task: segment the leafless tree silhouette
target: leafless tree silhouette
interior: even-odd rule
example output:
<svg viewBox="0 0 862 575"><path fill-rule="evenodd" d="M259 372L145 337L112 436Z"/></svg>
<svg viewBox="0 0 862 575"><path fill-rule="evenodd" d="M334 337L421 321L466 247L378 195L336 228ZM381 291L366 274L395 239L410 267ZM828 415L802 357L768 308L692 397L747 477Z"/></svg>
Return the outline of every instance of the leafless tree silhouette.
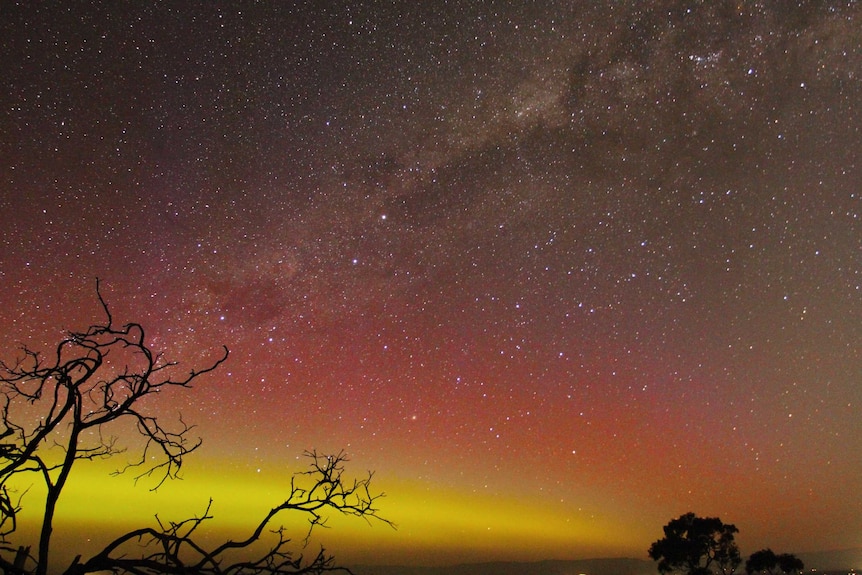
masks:
<svg viewBox="0 0 862 575"><path fill-rule="evenodd" d="M15 363L0 363L0 570L11 575L47 575L56 506L76 462L112 457L123 451L115 434L123 431L122 422L130 422L142 444L140 455L119 472L134 469L137 478L152 477L156 488L178 475L185 457L201 446L201 440L193 435L193 427L180 418L170 424L146 409L148 396L190 386L197 378L218 368L228 357L227 347L204 368L181 373L177 364L152 351L141 325L133 322L117 328L97 283L96 292L106 319L82 332L70 332L48 357L25 347ZM211 517L209 504L202 516L178 522L164 522L157 517L157 525L124 533L86 561L78 556L64 573L80 575L97 571L136 574L288 574L319 573L340 569L323 549L307 560L301 553L314 527L325 525L327 510L385 522L374 505L380 496L370 491L371 475L351 482L343 478L345 453L329 456L307 451L311 468L292 477L286 499L272 509L246 538L207 549L194 540L196 529ZM23 474L34 475L46 488L37 552L31 555L30 547L12 544L24 493L16 493L10 484ZM283 529L272 525L278 514L290 511L306 514L310 527L296 553ZM251 554L268 529L273 532L274 542L254 559L234 559L244 550Z"/></svg>

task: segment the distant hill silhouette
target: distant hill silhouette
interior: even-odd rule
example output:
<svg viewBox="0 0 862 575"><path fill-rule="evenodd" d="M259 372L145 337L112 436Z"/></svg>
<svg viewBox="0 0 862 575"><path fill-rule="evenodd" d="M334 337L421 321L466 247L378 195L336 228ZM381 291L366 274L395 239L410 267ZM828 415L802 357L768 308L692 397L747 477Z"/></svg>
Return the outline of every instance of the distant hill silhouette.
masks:
<svg viewBox="0 0 862 575"><path fill-rule="evenodd" d="M862 547L856 548L817 552L799 553L797 555L804 563L807 571L810 567L819 571L843 571L847 572L850 570L862 571Z"/></svg>
<svg viewBox="0 0 862 575"><path fill-rule="evenodd" d="M416 566L357 566L351 568L356 575L658 575L655 561L626 558L605 558L603 559L569 560L553 560L534 562L496 562L461 564L449 566L428 567ZM822 575L826 573L848 573L852 570L858 572L862 571L862 548L849 549L795 554L805 562L806 572L814 568ZM743 575L745 572L743 563L737 573Z"/></svg>
<svg viewBox="0 0 862 575"><path fill-rule="evenodd" d="M356 575L582 575L657 575L656 564L652 561L623 558L608 558L606 559L571 560L552 560L536 562L490 562L437 567L393 566L361 566L351 568Z"/></svg>

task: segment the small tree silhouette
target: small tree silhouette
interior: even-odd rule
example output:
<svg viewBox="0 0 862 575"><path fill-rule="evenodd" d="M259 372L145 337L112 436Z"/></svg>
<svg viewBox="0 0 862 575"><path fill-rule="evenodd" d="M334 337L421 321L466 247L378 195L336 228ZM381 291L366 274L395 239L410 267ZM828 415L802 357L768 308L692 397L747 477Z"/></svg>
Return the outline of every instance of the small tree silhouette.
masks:
<svg viewBox="0 0 862 575"><path fill-rule="evenodd" d="M708 575L716 573L727 575L733 574L742 560L733 535L739 531L734 525L723 523L719 518L701 518L690 512L670 521L663 529L665 537L654 542L648 552L651 559L658 561L658 571L663 574L678 572L688 575Z"/></svg>
<svg viewBox="0 0 862 575"><path fill-rule="evenodd" d="M785 553L781 554L775 554L771 549L767 548L753 553L746 562L745 567L746 573L749 575L761 574L759 575L800 575L804 568L804 562L794 555Z"/></svg>
<svg viewBox="0 0 862 575"><path fill-rule="evenodd" d="M0 465L0 570L10 575L45 575L49 572L51 539L57 503L77 462L112 457L123 451L114 433L122 422L129 421L144 443L139 456L126 467L137 470L137 478L154 477L156 489L167 480L176 477L186 456L201 446L201 439L192 437L192 427L181 419L169 425L146 409L145 397L190 386L198 377L219 367L228 357L228 348L206 367L184 373L149 347L143 327L135 322L117 328L97 283L96 294L105 314L105 323L90 326L86 331L69 333L49 357L26 348L15 363L0 362ZM209 518L209 504L202 516L168 524L157 519L158 526L135 530L120 536L88 560L77 557L64 573L78 575L98 571L139 574L286 574L317 573L339 569L322 548L310 561L292 551L283 528L275 528L275 542L258 558L235 561L237 550L250 550L281 511L296 511L307 515L310 526L302 545L306 545L313 529L324 524L327 509L393 525L379 516L375 501L384 495L371 493L371 473L363 479L349 481L343 478L345 453L330 456L306 451L311 468L292 477L286 499L272 509L246 538L207 549L192 539L198 527ZM30 554L30 547L13 545L11 539L17 528L22 496L13 497L12 480L24 474L34 475L47 488L36 556Z"/></svg>

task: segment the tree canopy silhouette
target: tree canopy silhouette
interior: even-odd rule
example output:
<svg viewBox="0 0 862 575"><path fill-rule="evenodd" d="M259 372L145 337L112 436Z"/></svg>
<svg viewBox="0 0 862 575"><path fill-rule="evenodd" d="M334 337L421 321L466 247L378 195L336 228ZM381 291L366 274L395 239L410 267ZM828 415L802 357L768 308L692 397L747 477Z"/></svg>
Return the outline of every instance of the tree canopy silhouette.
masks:
<svg viewBox="0 0 862 575"><path fill-rule="evenodd" d="M794 555L785 553L779 554L774 553L771 549L768 548L753 552L745 564L745 570L748 575L800 575L804 568L804 562Z"/></svg>
<svg viewBox="0 0 862 575"><path fill-rule="evenodd" d="M12 575L44 575L58 571L49 564L56 507L73 469L81 462L114 456L123 451L116 433L121 432L120 422L129 421L143 443L140 452L125 469L135 469L138 477L152 477L155 489L178 474L185 458L202 444L192 433L193 427L180 419L171 423L149 410L145 397L186 389L202 375L216 370L228 357L227 347L205 367L182 372L176 362L168 361L151 349L143 327L135 322L116 327L97 280L96 293L106 319L80 332L69 332L50 355L24 348L16 362L0 364L0 571ZM376 502L384 494L371 492L372 474L351 481L344 477L345 454L328 455L306 451L310 468L292 477L284 500L269 511L246 538L207 548L194 539L197 528L210 518L208 504L203 515L177 522L162 522L120 535L87 560L78 556L63 573L77 575L99 571L140 575L163 574L216 575L265 574L284 575L316 573L340 569L323 549L306 560L301 552L315 527L325 524L327 510L392 524L379 516ZM12 484L26 474L36 478L46 489L36 553L31 555L30 546L14 542L23 495L17 495ZM279 514L288 510L306 515L310 524L298 553L282 528L270 526ZM267 530L273 532L274 541L256 557L237 559L239 550L252 554Z"/></svg>
<svg viewBox="0 0 862 575"><path fill-rule="evenodd" d="M654 542L648 550L650 558L658 562L658 571L663 574L678 572L687 575L708 575L718 573L725 575L732 575L741 562L741 557L733 536L739 531L734 525L724 523L718 518L701 518L690 512L668 522L664 527L664 537Z"/></svg>

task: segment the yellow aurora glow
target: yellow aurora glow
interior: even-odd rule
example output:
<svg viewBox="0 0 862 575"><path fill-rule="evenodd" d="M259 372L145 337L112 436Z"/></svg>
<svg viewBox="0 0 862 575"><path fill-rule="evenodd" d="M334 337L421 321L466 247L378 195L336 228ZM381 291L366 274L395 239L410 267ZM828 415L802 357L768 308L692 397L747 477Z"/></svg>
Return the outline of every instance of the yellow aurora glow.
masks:
<svg viewBox="0 0 862 575"><path fill-rule="evenodd" d="M500 559L537 559L570 557L572 548L598 555L619 553L620 549L641 547L641 541L632 541L632 533L595 520L567 518L560 508L519 496L492 496L411 481L375 476L374 484L387 495L380 502L381 515L397 524L397 530L378 522L367 523L357 518L331 516L328 529L319 529L311 543L315 550L321 543L343 563L404 563L443 564L476 560L491 555ZM184 467L183 480L171 481L153 493L144 479L136 486L131 475L111 476L112 461L78 465L63 495L55 523L54 564L64 564L77 554L95 552L116 536L134 528L156 525L155 514L163 521L177 521L202 514L212 497L211 520L197 532L203 541L213 543L228 538L243 539L263 515L287 494L289 476L301 466L286 471L284 475L252 471L233 471L227 462L194 460ZM42 495L34 488L25 495L21 533L28 533L28 543L36 544L34 513L40 509ZM287 526L294 541L301 541L306 531L305 517L283 513L272 527Z"/></svg>

